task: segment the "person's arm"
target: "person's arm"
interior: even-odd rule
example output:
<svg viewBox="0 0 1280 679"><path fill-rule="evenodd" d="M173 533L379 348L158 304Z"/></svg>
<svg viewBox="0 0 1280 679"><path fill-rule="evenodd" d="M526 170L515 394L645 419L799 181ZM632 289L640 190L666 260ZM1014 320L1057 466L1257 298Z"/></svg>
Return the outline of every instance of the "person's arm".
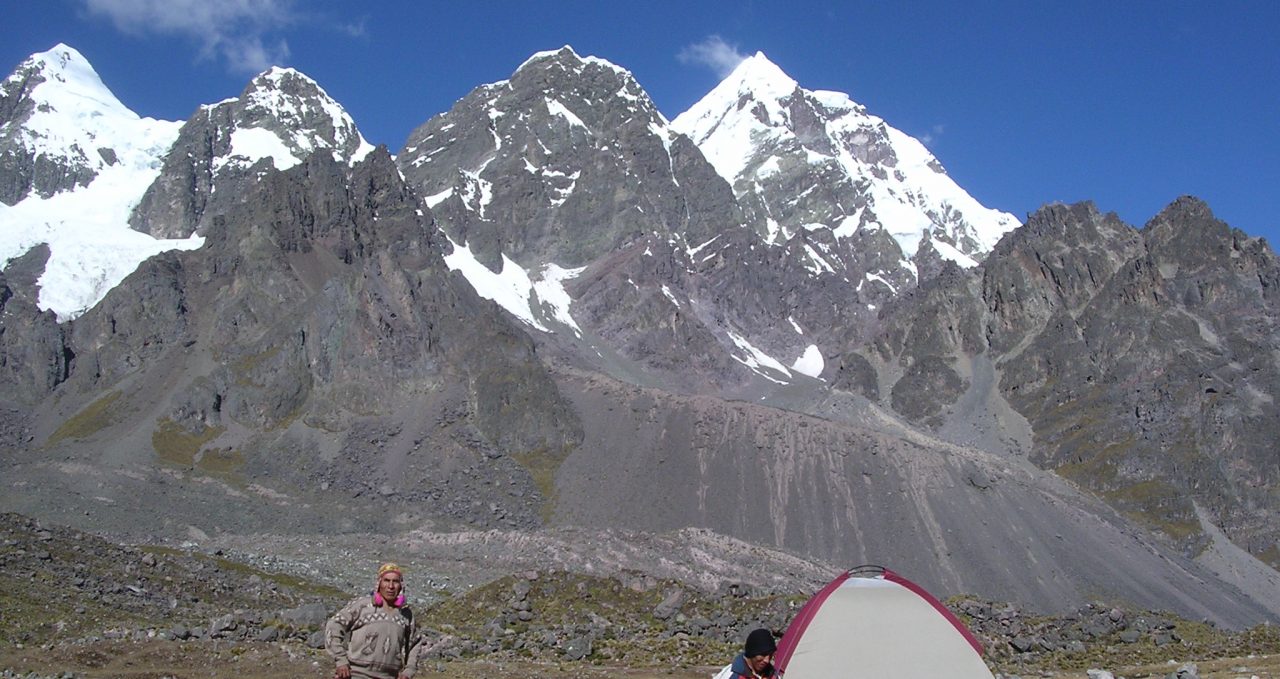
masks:
<svg viewBox="0 0 1280 679"><path fill-rule="evenodd" d="M404 667L399 675L398 679L412 679L417 670L418 663L423 650L427 647L425 643L425 636L418 627L415 619L410 624L406 646L406 659Z"/></svg>
<svg viewBox="0 0 1280 679"><path fill-rule="evenodd" d="M350 665L348 655L348 646L352 625L357 615L360 603L356 601L349 604L341 609L328 620L325 627L325 647L328 654L336 665L335 679L350 679Z"/></svg>

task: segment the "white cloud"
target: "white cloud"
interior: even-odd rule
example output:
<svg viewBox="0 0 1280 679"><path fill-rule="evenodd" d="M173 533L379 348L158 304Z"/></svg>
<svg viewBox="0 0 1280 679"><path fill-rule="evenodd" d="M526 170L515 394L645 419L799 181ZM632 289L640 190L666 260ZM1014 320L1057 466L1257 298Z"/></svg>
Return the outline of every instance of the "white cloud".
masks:
<svg viewBox="0 0 1280 679"><path fill-rule="evenodd" d="M258 73L273 65L283 63L289 56L288 44L282 39L269 39L267 35L295 21L292 9L295 0L83 0L90 14L106 17L122 32L138 35L152 34L185 36L199 42L201 56L205 58L222 58L235 71Z"/></svg>
<svg viewBox="0 0 1280 679"><path fill-rule="evenodd" d="M921 142L927 146L931 146L944 132L945 126L941 124L937 124L932 127L931 130L919 138Z"/></svg>
<svg viewBox="0 0 1280 679"><path fill-rule="evenodd" d="M682 49L676 57L683 63L689 63L707 66L716 72L719 77L723 78L728 76L747 56L739 52L736 45L732 45L726 42L718 35L712 35L701 42L690 45Z"/></svg>

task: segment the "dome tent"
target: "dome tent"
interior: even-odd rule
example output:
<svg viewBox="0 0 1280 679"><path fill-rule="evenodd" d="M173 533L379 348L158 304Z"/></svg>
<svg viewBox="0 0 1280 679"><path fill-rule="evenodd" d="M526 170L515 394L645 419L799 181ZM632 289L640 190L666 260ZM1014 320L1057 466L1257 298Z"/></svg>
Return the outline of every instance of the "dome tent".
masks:
<svg viewBox="0 0 1280 679"><path fill-rule="evenodd" d="M874 678L893 677L897 679L993 679L982 658L982 645L954 615L922 588L892 571L876 566L861 566L837 577L805 603L780 640L774 661L778 678L787 679Z"/></svg>

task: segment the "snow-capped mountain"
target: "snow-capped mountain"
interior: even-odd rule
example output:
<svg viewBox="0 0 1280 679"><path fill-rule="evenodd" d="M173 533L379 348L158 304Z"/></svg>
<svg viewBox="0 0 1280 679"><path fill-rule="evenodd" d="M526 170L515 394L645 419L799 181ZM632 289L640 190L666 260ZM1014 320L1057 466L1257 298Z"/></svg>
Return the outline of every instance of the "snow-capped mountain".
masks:
<svg viewBox="0 0 1280 679"><path fill-rule="evenodd" d="M0 258L6 262L45 242L50 251L38 284L38 304L66 321L95 304L144 260L164 250L197 248L204 242L202 217L210 205L239 199L247 186L271 168L286 170L316 152L330 152L337 161L350 165L372 150L344 109L311 79L293 69L273 68L254 78L240 96L200 108L186 123L141 118L122 104L103 83L88 61L73 48L62 45L28 59L0 87L0 158L18 171L5 173L0 192Z"/></svg>
<svg viewBox="0 0 1280 679"><path fill-rule="evenodd" d="M482 294L498 302L532 326L546 331L553 319L580 332L568 310L564 286L592 262L653 239L682 252L742 223L732 194L685 136L676 134L629 71L600 58L580 56L569 47L532 55L509 79L477 88L444 113L433 117L412 133L396 159L407 179L423 197L454 246L449 264L462 271Z"/></svg>
<svg viewBox="0 0 1280 679"><path fill-rule="evenodd" d="M0 194L0 262L16 257L42 242L48 244L49 256L39 283L39 305L65 319L75 317L97 301L145 259L166 249L199 247L200 239L162 240L128 229L129 212L160 172L160 159L177 137L181 123L142 118L122 104L103 83L89 62L72 47L60 45L27 59L0 87L0 158L6 168Z"/></svg>
<svg viewBox="0 0 1280 679"><path fill-rule="evenodd" d="M385 526L389 510L413 521L519 529L553 525L669 531L692 526L851 564L878 556L919 569L927 586L1056 606L1106 594L1228 621L1276 620L1276 438L1280 263L1266 244L1229 229L1196 200L1180 200L1141 232L1087 205L1047 207L990 247L1010 222L965 197L924 149L840 95L805 91L758 56L684 118L692 137L676 132L625 68L566 49L536 54L504 81L480 87L415 131L398 157L368 148L343 110L302 73L276 68L254 79L240 96L200 108L179 130L149 138L69 48L32 61L4 85L0 186L17 187L0 212L5 249L0 281L0 439L7 485L0 507L145 530L362 530ZM118 243L195 246L199 249L162 252L66 307L69 324L36 307L73 280L60 266L97 281L107 259L127 272L139 261Z"/></svg>
<svg viewBox="0 0 1280 679"><path fill-rule="evenodd" d="M206 231L204 217L211 205L241 198L248 184L260 179L266 171L289 169L317 151L330 153L336 161L349 165L365 157L373 148L359 132L352 118L314 80L293 69L274 67L254 78L240 96L202 107L186 122L166 158L158 181L149 187L129 221L137 231L165 237L184 237Z"/></svg>
<svg viewBox="0 0 1280 679"><path fill-rule="evenodd" d="M673 128L691 137L740 198L757 205L773 242L805 230L827 229L837 241L863 230L884 230L891 234L906 258L915 258L926 240L940 257L969 267L982 259L1002 235L1020 224L1012 215L984 207L958 186L921 142L887 124L842 93L805 90L759 52L744 61L711 92L672 122Z"/></svg>

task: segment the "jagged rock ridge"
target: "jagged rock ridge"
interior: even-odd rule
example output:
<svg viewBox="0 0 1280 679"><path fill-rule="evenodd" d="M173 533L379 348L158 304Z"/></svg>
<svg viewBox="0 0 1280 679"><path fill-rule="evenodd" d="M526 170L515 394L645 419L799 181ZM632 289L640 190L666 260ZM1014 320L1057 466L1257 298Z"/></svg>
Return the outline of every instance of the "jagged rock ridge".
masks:
<svg viewBox="0 0 1280 679"><path fill-rule="evenodd" d="M372 149L343 108L310 78L292 69L273 68L254 78L239 97L200 108L185 124L165 158L161 177L148 188L128 220L133 229L159 237L183 238L207 229L204 214L220 212L217 206L210 208L211 201L235 200L269 168L285 171L318 151L328 151L336 161L351 163L364 157Z"/></svg>

